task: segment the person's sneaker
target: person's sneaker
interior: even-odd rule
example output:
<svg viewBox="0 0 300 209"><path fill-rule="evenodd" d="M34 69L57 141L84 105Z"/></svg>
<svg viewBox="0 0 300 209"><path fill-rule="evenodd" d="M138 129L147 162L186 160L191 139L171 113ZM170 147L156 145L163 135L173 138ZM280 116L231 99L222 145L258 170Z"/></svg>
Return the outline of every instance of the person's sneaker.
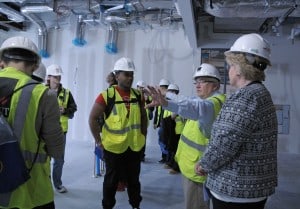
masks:
<svg viewBox="0 0 300 209"><path fill-rule="evenodd" d="M68 192L66 188L64 186L60 186L56 188L56 191L60 193L64 193Z"/></svg>

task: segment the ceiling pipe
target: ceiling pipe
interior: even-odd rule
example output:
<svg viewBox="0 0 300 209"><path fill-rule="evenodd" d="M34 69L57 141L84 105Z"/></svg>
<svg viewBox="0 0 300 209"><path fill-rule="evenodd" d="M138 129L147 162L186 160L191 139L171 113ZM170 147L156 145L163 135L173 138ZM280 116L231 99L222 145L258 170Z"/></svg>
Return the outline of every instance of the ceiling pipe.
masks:
<svg viewBox="0 0 300 209"><path fill-rule="evenodd" d="M279 32L278 29L281 24L287 19L289 15L291 15L292 12L295 11L295 10L297 7L296 3L294 6L293 6L287 11L282 15L281 16L276 18L275 23L272 27L273 32L276 33L277 36L279 36Z"/></svg>
<svg viewBox="0 0 300 209"><path fill-rule="evenodd" d="M107 42L105 46L106 50L107 53L112 54L116 54L118 51L117 45L118 35L118 28L116 24L112 23L109 26L107 37Z"/></svg>
<svg viewBox="0 0 300 209"><path fill-rule="evenodd" d="M0 0L0 2L10 2L17 3L15 2L22 3L27 0Z"/></svg>
<svg viewBox="0 0 300 209"><path fill-rule="evenodd" d="M0 3L0 13L2 13L6 15L8 19L13 20L11 21L17 22L19 23L24 21L25 19L25 17L19 12L11 8L5 4L4 3Z"/></svg>
<svg viewBox="0 0 300 209"><path fill-rule="evenodd" d="M298 24L294 26L291 30L291 34L289 38L292 40L292 44L294 44L294 41L295 37L299 37L300 35L300 24Z"/></svg>
<svg viewBox="0 0 300 209"><path fill-rule="evenodd" d="M32 13L28 12L29 11L21 7L21 10L22 14L26 17L38 27L38 44L39 52L40 56L44 58L48 58L49 56L49 54L47 50L47 31L46 24L36 15Z"/></svg>
<svg viewBox="0 0 300 209"><path fill-rule="evenodd" d="M84 46L87 42L84 40L85 30L86 23L84 21L84 16L82 15L78 15L76 27L76 31L75 38L72 42L75 46L79 46L80 47Z"/></svg>
<svg viewBox="0 0 300 209"><path fill-rule="evenodd" d="M204 0L204 5L203 7L206 12L213 16L226 18L230 17L231 18L238 18L236 17L247 18L251 17L260 18L267 18L280 17L288 11L286 10L300 4L300 0L267 0L269 1L255 0L250 1L248 0ZM288 16L295 17L300 17L300 10L293 10L293 13Z"/></svg>

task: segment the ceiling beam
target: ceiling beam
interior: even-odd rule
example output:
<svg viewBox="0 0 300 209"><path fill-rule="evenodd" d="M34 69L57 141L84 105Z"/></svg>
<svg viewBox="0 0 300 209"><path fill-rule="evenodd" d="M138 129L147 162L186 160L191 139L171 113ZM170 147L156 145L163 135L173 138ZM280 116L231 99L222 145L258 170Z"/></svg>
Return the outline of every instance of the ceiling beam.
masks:
<svg viewBox="0 0 300 209"><path fill-rule="evenodd" d="M4 29L5 27L7 32L10 29L17 31L22 31L24 30L24 26L23 23L12 22L11 20L7 19L4 15L0 15L0 25L4 27Z"/></svg>
<svg viewBox="0 0 300 209"><path fill-rule="evenodd" d="M192 0L178 0L177 2L180 13L181 14L185 30L185 32L188 38L190 46L193 48L198 48L198 40L197 36L198 36L196 23L195 22L195 18L194 13Z"/></svg>

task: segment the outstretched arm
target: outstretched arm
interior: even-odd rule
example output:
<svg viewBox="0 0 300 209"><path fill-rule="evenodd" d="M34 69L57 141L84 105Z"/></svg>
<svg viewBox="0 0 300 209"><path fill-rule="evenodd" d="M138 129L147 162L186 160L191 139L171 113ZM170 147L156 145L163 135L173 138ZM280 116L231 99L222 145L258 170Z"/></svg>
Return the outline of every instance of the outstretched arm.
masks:
<svg viewBox="0 0 300 209"><path fill-rule="evenodd" d="M152 100L151 103L147 104L146 104L145 108L148 108L158 106L167 106L168 104L168 102L165 97L162 93L159 88L152 86L146 86L148 87L144 89L147 95L151 96Z"/></svg>

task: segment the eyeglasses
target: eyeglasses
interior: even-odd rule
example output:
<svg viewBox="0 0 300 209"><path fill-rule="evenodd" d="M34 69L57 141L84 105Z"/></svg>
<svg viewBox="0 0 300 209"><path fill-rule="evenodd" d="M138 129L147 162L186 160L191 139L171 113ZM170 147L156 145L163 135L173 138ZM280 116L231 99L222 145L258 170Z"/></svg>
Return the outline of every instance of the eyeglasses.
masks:
<svg viewBox="0 0 300 209"><path fill-rule="evenodd" d="M196 82L195 80L193 84L195 85L209 83L214 83L214 81L202 80L197 80Z"/></svg>

